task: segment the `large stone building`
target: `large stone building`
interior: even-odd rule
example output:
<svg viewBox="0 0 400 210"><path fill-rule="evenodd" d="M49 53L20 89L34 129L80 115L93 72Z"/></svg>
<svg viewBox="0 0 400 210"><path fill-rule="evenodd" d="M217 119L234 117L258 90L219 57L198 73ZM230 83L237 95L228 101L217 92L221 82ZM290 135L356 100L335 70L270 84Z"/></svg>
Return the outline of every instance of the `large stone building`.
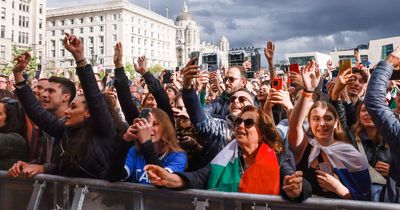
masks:
<svg viewBox="0 0 400 210"><path fill-rule="evenodd" d="M44 47L46 27L45 21L46 19L46 0L2 0L0 3L0 68L3 68L8 65L13 59L13 48L22 49L31 49L33 55L39 59L38 63L42 63L42 59L44 56Z"/></svg>
<svg viewBox="0 0 400 210"><path fill-rule="evenodd" d="M75 66L74 61L70 53L66 51L63 45L64 32L74 34L83 40L85 49L85 56L91 62L108 69L112 69L114 66L113 61L114 47L117 42L122 42L124 52L123 57L124 62L128 62L132 63L137 60L138 56L146 55L149 65L160 64L167 68L174 68L176 65L175 44L176 28L174 21L158 14L124 0L115 0L104 3L100 3L88 5L53 9L47 11L47 40L46 50L47 62L50 66L54 65L63 68L71 68Z"/></svg>
<svg viewBox="0 0 400 210"><path fill-rule="evenodd" d="M222 37L219 43L219 46L216 46L210 43L200 41L200 29L192 15L189 12L187 4L185 0L182 13L179 14L176 19L175 24L177 26L176 43L176 48L177 66L184 66L190 59L190 53L194 51L199 51L201 58L199 63L203 63L215 64L219 66L223 65L228 66L228 62L229 42L225 36Z"/></svg>

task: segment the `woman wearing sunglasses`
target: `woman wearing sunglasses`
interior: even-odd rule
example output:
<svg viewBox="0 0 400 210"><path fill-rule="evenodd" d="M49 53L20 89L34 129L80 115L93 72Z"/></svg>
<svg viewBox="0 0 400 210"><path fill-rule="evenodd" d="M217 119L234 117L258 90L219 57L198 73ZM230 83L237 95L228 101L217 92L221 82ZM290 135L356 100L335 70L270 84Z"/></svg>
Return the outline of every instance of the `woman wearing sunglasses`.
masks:
<svg viewBox="0 0 400 210"><path fill-rule="evenodd" d="M277 132L275 127L268 116L263 111L259 110L253 106L246 106L241 113L235 120L235 139L230 142L206 167L194 172L176 173L177 174L166 173L161 167L153 165L149 165L145 167L151 181L154 185L163 186L170 188L193 188L206 189L229 192L244 192L248 193L278 195L281 194L286 198L295 199L299 201L303 200L309 196L311 191L310 186L302 177L302 173L299 171L295 172L290 156L286 152L282 140Z"/></svg>
<svg viewBox="0 0 400 210"><path fill-rule="evenodd" d="M289 145L296 159L297 168L303 172L305 178L311 183L313 194L326 197L337 198L360 200L369 200L371 190L370 177L368 171L368 162L352 145L342 142L339 137L337 130L340 127L339 122L339 118L335 108L330 103L319 101L313 103L312 96L313 91L318 85L320 78L319 72L315 67L315 61L310 61L301 74L303 79L304 89L293 110L293 114L289 120ZM309 130L307 134L303 131L303 123L308 114Z"/></svg>
<svg viewBox="0 0 400 210"><path fill-rule="evenodd" d="M199 66L194 64L197 58L193 58L188 63L182 72L183 80L182 98L189 117L199 136L206 139L199 157L202 157L195 167L198 169L203 167L209 163L215 156L221 150L230 142L233 136L234 121L245 106L254 104L254 96L245 89L240 89L234 92L230 97L229 114L225 119L214 118L206 114L206 112L202 107L198 96L192 85L195 79L200 77L199 72L200 74Z"/></svg>

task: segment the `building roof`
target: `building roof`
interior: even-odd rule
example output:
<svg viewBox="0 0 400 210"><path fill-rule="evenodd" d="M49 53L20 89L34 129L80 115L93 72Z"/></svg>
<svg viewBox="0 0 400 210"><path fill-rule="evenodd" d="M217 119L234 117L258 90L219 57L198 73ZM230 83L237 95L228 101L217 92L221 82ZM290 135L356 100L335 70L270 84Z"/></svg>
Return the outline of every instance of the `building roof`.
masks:
<svg viewBox="0 0 400 210"><path fill-rule="evenodd" d="M179 14L176 19L176 22L181 21L194 21L194 20L193 16L191 16L188 10L188 6L187 5L186 0L184 2L183 10L182 13Z"/></svg>

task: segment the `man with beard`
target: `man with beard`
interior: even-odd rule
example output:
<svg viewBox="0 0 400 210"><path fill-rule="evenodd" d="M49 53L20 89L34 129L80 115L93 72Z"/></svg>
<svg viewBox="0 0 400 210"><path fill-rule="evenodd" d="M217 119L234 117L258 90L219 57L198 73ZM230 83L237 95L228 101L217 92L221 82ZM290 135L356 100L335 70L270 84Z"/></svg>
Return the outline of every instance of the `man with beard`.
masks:
<svg viewBox="0 0 400 210"><path fill-rule="evenodd" d="M241 67L237 66L231 66L226 72L223 81L225 85L225 91L216 99L210 103L209 103L205 109L212 117L222 119L226 119L226 117L229 113L230 98L233 92L245 87L247 81L246 77L246 73Z"/></svg>

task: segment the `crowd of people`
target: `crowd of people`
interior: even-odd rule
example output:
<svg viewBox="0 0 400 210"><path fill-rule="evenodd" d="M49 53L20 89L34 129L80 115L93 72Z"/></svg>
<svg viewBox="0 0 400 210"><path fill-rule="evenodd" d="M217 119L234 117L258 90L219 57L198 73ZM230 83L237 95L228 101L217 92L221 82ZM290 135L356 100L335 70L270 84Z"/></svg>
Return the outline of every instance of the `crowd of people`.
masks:
<svg viewBox="0 0 400 210"><path fill-rule="evenodd" d="M7 76L0 76L0 149L0 170L7 170L10 177L30 177L43 173L72 177L80 177L139 183L177 189L195 188L221 191L279 195L288 200L300 202L312 196L369 201L400 202L400 127L399 117L400 95L390 94L398 88L396 80L391 80L393 70L400 68L400 48L395 49L386 59L370 69L360 64L360 55L355 51L356 65L332 76L337 66L329 61L324 72L315 61L310 61L297 72L293 71L278 75L273 62L275 46L268 40L264 52L270 69L257 71L254 78L247 78L246 70L252 65L247 61L241 66L222 67L216 71L199 70L198 58L194 57L181 69L172 74L172 83L164 83L162 74L157 77L148 71L146 56L139 57L134 67L140 77L131 81L125 73L123 62L123 51L121 43L116 43L114 56L115 72L107 77L113 81L105 83L86 61L83 44L78 37L65 33L64 46L74 56L79 84L65 78L53 77L34 80L24 77L23 73L30 61L29 51L18 56L13 71L14 81L12 87Z"/></svg>

